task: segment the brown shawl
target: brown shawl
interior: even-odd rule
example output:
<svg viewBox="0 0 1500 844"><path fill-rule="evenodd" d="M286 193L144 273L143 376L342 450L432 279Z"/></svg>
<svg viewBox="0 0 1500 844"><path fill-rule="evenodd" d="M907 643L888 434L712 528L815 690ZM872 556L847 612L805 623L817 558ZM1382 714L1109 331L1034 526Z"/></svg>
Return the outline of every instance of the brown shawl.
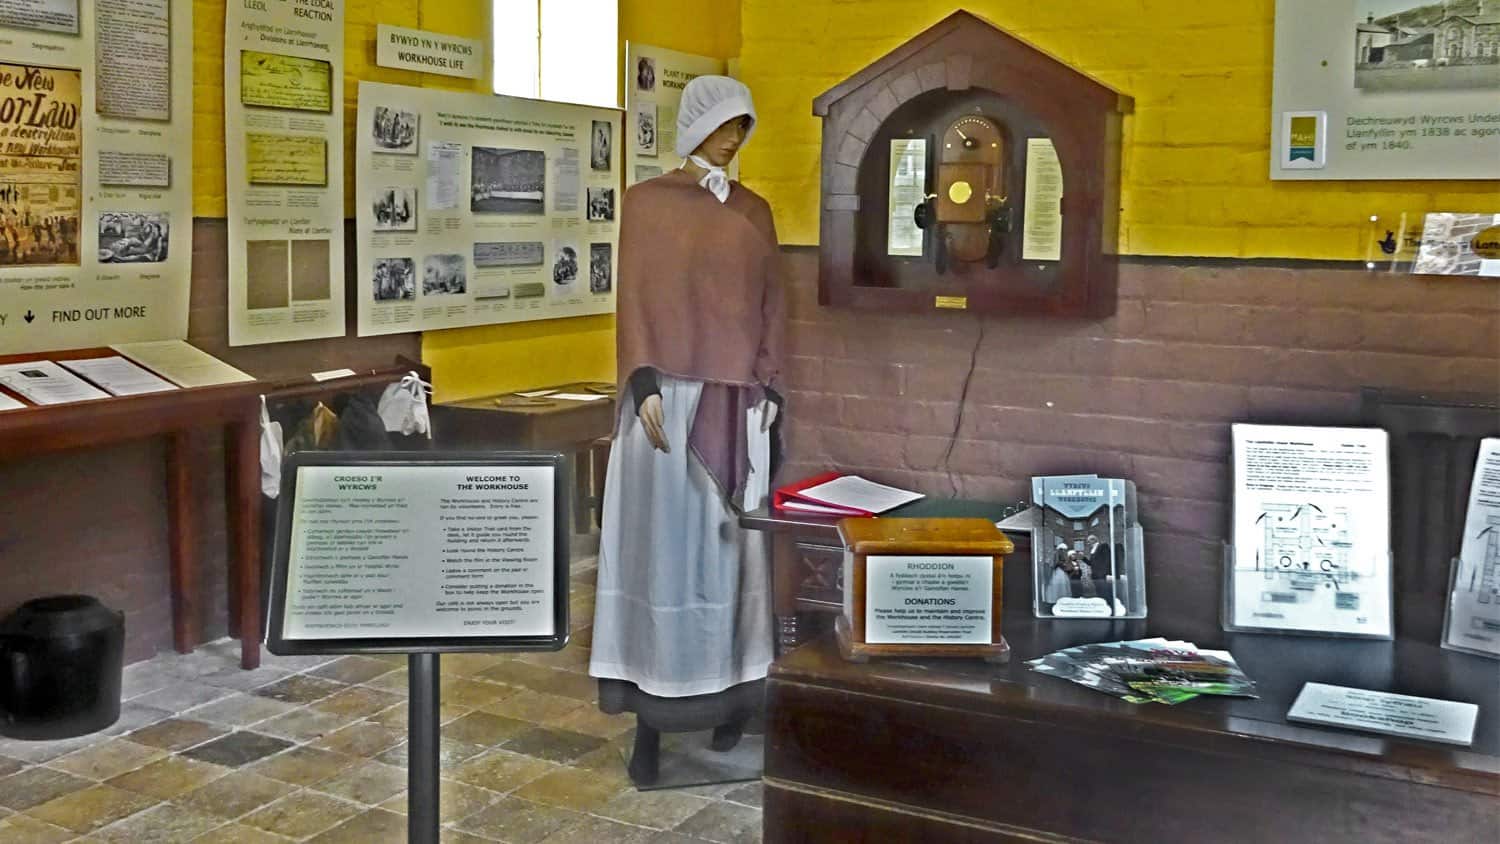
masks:
<svg viewBox="0 0 1500 844"><path fill-rule="evenodd" d="M727 202L721 203L686 171L676 170L632 187L623 196L617 308L618 369L622 398L630 375L641 367L653 367L665 375L705 382L689 444L727 494L737 498L749 470L744 413L780 376L785 317L780 259L772 215L766 201L735 181Z"/></svg>

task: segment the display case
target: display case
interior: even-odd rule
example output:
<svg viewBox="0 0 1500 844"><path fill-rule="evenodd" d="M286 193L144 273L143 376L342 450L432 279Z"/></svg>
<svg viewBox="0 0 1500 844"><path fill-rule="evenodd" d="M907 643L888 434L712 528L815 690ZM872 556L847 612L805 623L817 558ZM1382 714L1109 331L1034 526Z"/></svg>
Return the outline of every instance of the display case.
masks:
<svg viewBox="0 0 1500 844"><path fill-rule="evenodd" d="M960 10L817 98L813 110L823 120L820 261L820 301L822 305L911 312L939 309L1081 317L1110 315L1115 310L1121 126L1133 100L969 13Z"/></svg>

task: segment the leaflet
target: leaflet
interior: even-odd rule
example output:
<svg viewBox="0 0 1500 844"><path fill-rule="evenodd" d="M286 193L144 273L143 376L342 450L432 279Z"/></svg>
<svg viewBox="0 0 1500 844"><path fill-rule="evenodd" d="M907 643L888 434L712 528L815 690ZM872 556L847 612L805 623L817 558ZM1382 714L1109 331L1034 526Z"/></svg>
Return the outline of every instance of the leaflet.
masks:
<svg viewBox="0 0 1500 844"><path fill-rule="evenodd" d="M0 366L0 383L38 405L50 405L109 398L107 394L52 361L39 360Z"/></svg>
<svg viewBox="0 0 1500 844"><path fill-rule="evenodd" d="M1418 697L1315 683L1306 683L1287 715L1288 720L1426 740L1464 746L1472 745L1478 710L1476 704Z"/></svg>
<svg viewBox="0 0 1500 844"><path fill-rule="evenodd" d="M1450 648L1500 656L1500 438L1487 438L1481 441L1469 498L1460 553L1453 573L1443 645Z"/></svg>
<svg viewBox="0 0 1500 844"><path fill-rule="evenodd" d="M176 386L122 357L112 357L67 361L62 362L62 366L87 378L113 395L122 396L144 394L177 390Z"/></svg>
<svg viewBox="0 0 1500 844"><path fill-rule="evenodd" d="M170 340L114 345L112 349L161 375L181 387L192 388L256 380L253 377L180 340Z"/></svg>
<svg viewBox="0 0 1500 844"><path fill-rule="evenodd" d="M1235 478L1234 501L1234 541L1228 626L1272 631L1320 633L1389 637L1392 633L1388 439L1385 430L1237 424L1232 426Z"/></svg>

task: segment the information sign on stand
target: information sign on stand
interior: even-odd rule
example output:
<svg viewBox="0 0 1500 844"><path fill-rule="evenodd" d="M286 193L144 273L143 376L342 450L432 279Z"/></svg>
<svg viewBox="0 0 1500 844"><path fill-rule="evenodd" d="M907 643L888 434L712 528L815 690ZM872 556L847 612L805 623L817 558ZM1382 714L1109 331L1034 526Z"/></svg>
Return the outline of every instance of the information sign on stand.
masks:
<svg viewBox="0 0 1500 844"><path fill-rule="evenodd" d="M289 457L283 470L266 644L274 654L409 653L409 841L438 841L439 653L448 652L555 651L568 643L568 501L562 455L554 453L302 453Z"/></svg>

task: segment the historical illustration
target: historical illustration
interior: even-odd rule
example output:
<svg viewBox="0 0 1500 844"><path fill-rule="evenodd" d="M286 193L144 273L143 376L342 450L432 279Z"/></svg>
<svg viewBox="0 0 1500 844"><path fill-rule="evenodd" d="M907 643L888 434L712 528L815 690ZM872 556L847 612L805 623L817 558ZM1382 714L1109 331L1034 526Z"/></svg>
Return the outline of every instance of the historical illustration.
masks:
<svg viewBox="0 0 1500 844"><path fill-rule="evenodd" d="M382 106L375 106L371 134L375 152L416 155L417 151L419 128L419 116L414 112Z"/></svg>
<svg viewBox="0 0 1500 844"><path fill-rule="evenodd" d="M1419 0L1355 0L1355 87L1366 91L1492 88L1500 93L1500 0L1456 0L1424 3Z"/></svg>
<svg viewBox="0 0 1500 844"><path fill-rule="evenodd" d="M414 260L410 258L382 258L374 261L373 288L374 301L380 302L402 300L411 300L415 298L415 283L416 273Z"/></svg>
<svg viewBox="0 0 1500 844"><path fill-rule="evenodd" d="M101 264L124 263L158 263L168 258L170 226L168 214L164 212L105 212L98 216L98 260Z"/></svg>
<svg viewBox="0 0 1500 844"><path fill-rule="evenodd" d="M612 289L612 246L608 243L592 243L590 249L590 292L597 294L609 293Z"/></svg>
<svg viewBox="0 0 1500 844"><path fill-rule="evenodd" d="M475 146L473 150L473 162L471 176L471 213L504 213L538 215L545 213L545 152L537 150L501 149Z"/></svg>
<svg viewBox="0 0 1500 844"><path fill-rule="evenodd" d="M383 188L377 191L372 210L375 231L415 231L417 227L417 192L415 188L398 186Z"/></svg>
<svg viewBox="0 0 1500 844"><path fill-rule="evenodd" d="M609 121L601 120L592 120L590 165L592 170L599 171L609 171L612 166L612 125Z"/></svg>
<svg viewBox="0 0 1500 844"><path fill-rule="evenodd" d="M608 222L615 220L615 188L589 187L587 191L587 219L592 222Z"/></svg>
<svg viewBox="0 0 1500 844"><path fill-rule="evenodd" d="M423 281L422 292L424 296L465 294L467 290L466 272L467 268L465 256L460 254L439 254L426 256L423 263Z"/></svg>

